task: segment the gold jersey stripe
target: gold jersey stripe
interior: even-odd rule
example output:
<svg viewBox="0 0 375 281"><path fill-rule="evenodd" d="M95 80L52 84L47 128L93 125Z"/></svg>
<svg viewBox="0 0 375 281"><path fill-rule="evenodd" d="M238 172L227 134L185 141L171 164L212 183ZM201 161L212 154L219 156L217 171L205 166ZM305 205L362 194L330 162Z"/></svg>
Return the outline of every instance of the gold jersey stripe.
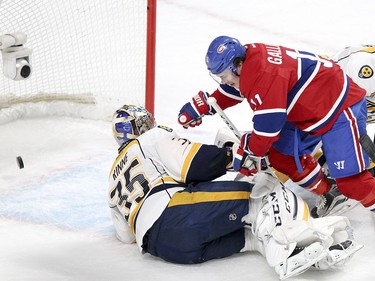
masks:
<svg viewBox="0 0 375 281"><path fill-rule="evenodd" d="M359 50L365 52L374 53L375 51L375 46L370 46L372 47L368 47L364 48L361 50Z"/></svg>
<svg viewBox="0 0 375 281"><path fill-rule="evenodd" d="M184 191L175 193L169 203L168 207L171 207L179 205L184 205L200 203L207 202L213 202L229 200L233 200L250 199L250 192L246 191L221 192L194 192L192 193Z"/></svg>
<svg viewBox="0 0 375 281"><path fill-rule="evenodd" d="M139 210L143 203L145 199L144 197L136 206L134 210L131 213L128 220L128 223L131 229L133 235L135 235L135 231L134 226L135 218L138 213Z"/></svg>
<svg viewBox="0 0 375 281"><path fill-rule="evenodd" d="M186 182L186 180L187 172L190 166L192 160L195 155L202 145L203 144L198 143L194 143L187 156L183 164L181 172L181 182Z"/></svg>
<svg viewBox="0 0 375 281"><path fill-rule="evenodd" d="M159 179L158 180L153 186L154 187L158 186L162 184L170 184L168 183L172 184L179 183L171 177L169 176L167 176Z"/></svg>

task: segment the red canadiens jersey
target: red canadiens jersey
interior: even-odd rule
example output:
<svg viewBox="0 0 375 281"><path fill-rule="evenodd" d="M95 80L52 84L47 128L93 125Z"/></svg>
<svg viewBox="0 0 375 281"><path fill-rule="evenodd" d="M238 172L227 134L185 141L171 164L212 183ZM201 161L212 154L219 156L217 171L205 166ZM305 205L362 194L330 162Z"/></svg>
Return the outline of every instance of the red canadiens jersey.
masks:
<svg viewBox="0 0 375 281"><path fill-rule="evenodd" d="M256 43L247 45L248 51L241 71L240 82L240 95L247 99L254 113L253 121L254 129L250 142L250 148L257 156L264 156L274 141L278 139L280 132L286 121L293 123L297 128L314 135L320 135L328 131L343 110L363 99L365 95L365 91L354 83L341 69L339 65L330 60L311 53L296 50L280 46L274 46ZM238 102L239 97L229 91L224 91L223 87L212 94L217 97L219 105L226 108Z"/></svg>

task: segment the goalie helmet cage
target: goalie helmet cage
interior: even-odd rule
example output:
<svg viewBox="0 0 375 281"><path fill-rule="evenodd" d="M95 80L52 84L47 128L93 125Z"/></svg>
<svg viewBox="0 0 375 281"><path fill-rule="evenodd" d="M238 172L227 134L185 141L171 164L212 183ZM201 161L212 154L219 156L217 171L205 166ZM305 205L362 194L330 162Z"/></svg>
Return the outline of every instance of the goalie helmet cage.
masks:
<svg viewBox="0 0 375 281"><path fill-rule="evenodd" d="M0 124L22 117L32 117L50 115L56 115L95 119L110 120L114 111L125 103L143 105L154 114L155 45L156 29L156 0L113 0L109 1L95 0L27 0L0 0L0 35L23 31L28 36L24 46L31 49L30 62L32 73L28 80L15 81L5 77L0 69ZM3 68L3 62L0 58L1 68Z"/></svg>

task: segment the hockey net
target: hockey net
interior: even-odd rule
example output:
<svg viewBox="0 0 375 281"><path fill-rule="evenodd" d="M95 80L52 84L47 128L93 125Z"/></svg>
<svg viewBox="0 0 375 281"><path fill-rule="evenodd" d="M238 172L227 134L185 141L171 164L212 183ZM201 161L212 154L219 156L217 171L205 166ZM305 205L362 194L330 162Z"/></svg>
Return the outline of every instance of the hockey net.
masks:
<svg viewBox="0 0 375 281"><path fill-rule="evenodd" d="M0 70L0 124L20 118L50 115L57 115L108 120L114 111L125 103L142 104L153 113L154 57L154 46L156 7L156 0L113 0L109 1L95 0L67 0L61 1L39 0L0 0L0 35L17 32L24 32L27 36L27 41L24 46L33 50L29 60L32 67L32 75L26 80L16 81L6 78ZM1 68L3 63L0 58Z"/></svg>

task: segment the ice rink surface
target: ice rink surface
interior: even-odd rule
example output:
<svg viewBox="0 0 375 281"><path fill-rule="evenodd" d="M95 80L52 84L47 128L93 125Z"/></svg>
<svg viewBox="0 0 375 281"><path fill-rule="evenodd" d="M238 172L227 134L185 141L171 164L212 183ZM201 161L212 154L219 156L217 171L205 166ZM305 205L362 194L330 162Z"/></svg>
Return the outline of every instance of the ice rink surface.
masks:
<svg viewBox="0 0 375 281"><path fill-rule="evenodd" d="M178 281L278 280L276 274L267 264L263 257L255 253L246 253L197 265L177 265L168 263L148 255L141 255L135 245L124 245L115 239L106 200L108 173L117 152L117 145L112 137L110 122L59 117L49 118L22 119L0 126L0 281L104 281L143 280ZM156 93L156 105L155 116L158 123L173 127L182 136L192 140L213 143L216 130L224 125L218 116L206 117L201 127L187 130L180 129L176 123L176 116L181 106L200 90L212 91L217 87L206 71L204 58L208 45L215 36L226 35L237 37L242 43L259 42L283 45L317 53L330 55L348 45L363 43L375 43L375 24L373 17L372 1L277 0L254 1L250 0L225 1L221 0L159 0L157 8ZM357 242L364 244L364 248L354 256L348 266L337 270L321 271L312 270L289 280L308 281L316 280L329 281L375 280L375 217L360 206L347 213L354 229ZM251 130L251 111L245 102L235 108L229 109L228 114L240 130ZM25 168L20 170L15 161L18 155L23 157ZM375 129L369 126L369 135L373 136Z"/></svg>

